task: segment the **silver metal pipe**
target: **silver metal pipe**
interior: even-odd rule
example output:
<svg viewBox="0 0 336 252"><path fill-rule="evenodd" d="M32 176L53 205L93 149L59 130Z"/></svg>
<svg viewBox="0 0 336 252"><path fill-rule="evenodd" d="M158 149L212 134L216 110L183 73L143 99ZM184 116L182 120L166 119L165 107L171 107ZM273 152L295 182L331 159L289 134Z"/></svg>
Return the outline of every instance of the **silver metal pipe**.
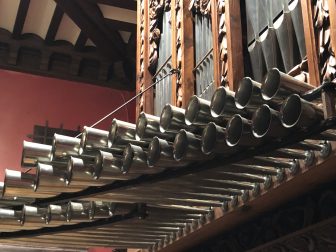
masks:
<svg viewBox="0 0 336 252"><path fill-rule="evenodd" d="M122 151L128 143L134 144L146 148L148 147L148 142L144 141L136 140L136 125L131 123L115 119L113 119L109 135L108 143L108 147L111 148L120 148Z"/></svg>
<svg viewBox="0 0 336 252"><path fill-rule="evenodd" d="M209 156L205 155L201 150L201 141L200 137L192 133L182 129L179 132L176 136L173 146L173 155L175 160L178 161L185 160L189 161L204 160L209 159Z"/></svg>
<svg viewBox="0 0 336 252"><path fill-rule="evenodd" d="M86 206L84 203L76 202L68 202L66 210L66 216L67 222L73 221L82 221L80 222L86 221L90 221L89 208L88 210L89 205L87 204Z"/></svg>
<svg viewBox="0 0 336 252"><path fill-rule="evenodd" d="M292 148L304 150L309 151L317 151L321 157L325 158L329 156L331 153L332 149L331 145L329 141L325 141L318 143L314 143L307 141L304 141L297 143L290 146Z"/></svg>
<svg viewBox="0 0 336 252"><path fill-rule="evenodd" d="M24 167L32 167L36 166L37 162L50 162L51 158L52 146L43 144L36 143L25 141L23 141L23 146L21 162L21 166Z"/></svg>
<svg viewBox="0 0 336 252"><path fill-rule="evenodd" d="M4 186L3 193L3 197L18 197L41 198L45 198L57 195L57 193L40 193L34 192L35 176L35 174L25 173L24 173L17 171L6 169L5 172Z"/></svg>
<svg viewBox="0 0 336 252"><path fill-rule="evenodd" d="M173 151L174 149L172 144L165 140L157 137L154 137L151 142L149 146L147 158L147 165L150 167L180 167L188 165L188 162L177 162L174 158Z"/></svg>
<svg viewBox="0 0 336 252"><path fill-rule="evenodd" d="M89 215L91 219L95 219L106 218L111 217L113 214L112 203L108 202L96 201L92 201L91 203L90 201Z"/></svg>
<svg viewBox="0 0 336 252"><path fill-rule="evenodd" d="M233 92L222 86L216 90L212 97L210 105L211 112L211 116L215 118L222 116L226 118L227 118L234 114L240 113L240 114L245 112L243 111L238 109L235 104L235 100L234 96L235 96L234 92Z"/></svg>
<svg viewBox="0 0 336 252"><path fill-rule="evenodd" d="M211 122L207 125L203 131L202 137L201 140L201 149L204 154L208 155L212 153L220 153L229 155L230 154L234 153L237 149L232 147L227 144L226 137L226 129Z"/></svg>
<svg viewBox="0 0 336 252"><path fill-rule="evenodd" d="M277 168L281 168L285 169L286 168L292 170L299 170L300 166L299 162L296 160L283 161L276 158L266 157L252 157L254 158L247 159L243 161L240 161L239 164L253 165L260 166L273 167Z"/></svg>
<svg viewBox="0 0 336 252"><path fill-rule="evenodd" d="M190 125L203 126L210 122L215 122L218 124L222 124L226 122L221 118L220 117L216 118L212 117L211 114L210 101L200 98L194 95L190 99L185 112L185 121L186 125Z"/></svg>
<svg viewBox="0 0 336 252"><path fill-rule="evenodd" d="M252 133L252 122L249 120L240 116L239 114L236 114L229 120L227 125L225 137L226 137L226 141L227 145L232 147L237 146L256 146L260 144L261 142L260 138L256 138Z"/></svg>
<svg viewBox="0 0 336 252"><path fill-rule="evenodd" d="M294 149L289 149L281 148L261 156L263 156L270 157L294 159L302 160L304 161L306 166L309 166L313 164L315 160L315 156L314 152L309 150L307 151L298 151Z"/></svg>
<svg viewBox="0 0 336 252"><path fill-rule="evenodd" d="M169 131L172 132L177 132L181 129L185 129L189 131L190 132L196 132L200 130L196 127L192 125L186 125L185 120L185 110L181 108L173 106L170 104L166 104L163 109L160 118L160 131L163 132Z"/></svg>
<svg viewBox="0 0 336 252"><path fill-rule="evenodd" d="M297 40L300 53L301 59L304 59L306 55L306 49L304 32L302 12L301 2L298 0L294 0L289 6L291 17L293 22L293 26L295 31L296 37Z"/></svg>
<svg viewBox="0 0 336 252"><path fill-rule="evenodd" d="M60 167L54 166L47 164L38 163L36 170L36 174L34 186L34 191L37 192L43 192L55 194L63 192L74 192L82 190L82 187L75 186L69 187L67 187L65 181L66 167Z"/></svg>
<svg viewBox="0 0 336 252"><path fill-rule="evenodd" d="M90 151L98 149L107 148L108 148L108 140L109 132L104 130L84 126L84 128L81 137L79 150L79 154L81 154L85 151Z"/></svg>
<svg viewBox="0 0 336 252"><path fill-rule="evenodd" d="M253 115L252 120L252 131L253 135L257 138L268 137L275 138L284 136L288 134L288 133L287 129L282 126L280 118L280 114L277 110L271 109L268 105L264 104L258 108Z"/></svg>
<svg viewBox="0 0 336 252"><path fill-rule="evenodd" d="M0 226L6 225L13 226L18 226L20 225L20 221L21 217L19 213L20 212L14 211L16 210L10 209L0 208Z"/></svg>
<svg viewBox="0 0 336 252"><path fill-rule="evenodd" d="M139 146L128 144L128 145L125 149L123 155L122 163L122 167L121 169L123 173L132 174L151 174L156 173L162 171L162 169L157 167L149 167L147 163L147 153Z"/></svg>
<svg viewBox="0 0 336 252"><path fill-rule="evenodd" d="M80 139L73 137L66 136L57 134L55 132L52 145L51 161L52 160L60 158L65 158L68 156L78 156L78 154L80 146Z"/></svg>
<svg viewBox="0 0 336 252"><path fill-rule="evenodd" d="M47 209L43 208L36 207L32 206L24 205L22 210L22 214L20 220L20 224L25 226L26 227L33 226L31 227L38 226L44 226L42 225L46 224L46 219Z"/></svg>
<svg viewBox="0 0 336 252"><path fill-rule="evenodd" d="M280 111L281 115L281 121L283 126L287 128L297 127L302 128L306 128L321 121L323 118L323 111L314 104L306 101L301 98L298 94L293 94L288 97L283 104Z"/></svg>
<svg viewBox="0 0 336 252"><path fill-rule="evenodd" d="M267 77L264 83L262 84L261 89L262 98L267 101L271 100L277 102L281 102L288 96L294 93L298 94L302 94L314 88L310 85L284 73L275 68L272 69L267 72Z"/></svg>
<svg viewBox="0 0 336 252"><path fill-rule="evenodd" d="M48 205L45 220L47 224L59 225L63 225L67 223L67 215L66 217L67 206L65 205L54 205L50 204L52 205Z"/></svg>
<svg viewBox="0 0 336 252"><path fill-rule="evenodd" d="M235 104L238 109L245 109L243 108L251 109L255 109L259 106L264 103L261 96L261 83L255 81L248 77L245 77L240 81L238 90L235 95Z"/></svg>
<svg viewBox="0 0 336 252"><path fill-rule="evenodd" d="M256 165L247 164L243 164L237 163L239 164L233 164L224 168L225 171L235 172L240 173L244 173L256 175L269 175L274 176L278 174L278 169L271 167L260 166Z"/></svg>

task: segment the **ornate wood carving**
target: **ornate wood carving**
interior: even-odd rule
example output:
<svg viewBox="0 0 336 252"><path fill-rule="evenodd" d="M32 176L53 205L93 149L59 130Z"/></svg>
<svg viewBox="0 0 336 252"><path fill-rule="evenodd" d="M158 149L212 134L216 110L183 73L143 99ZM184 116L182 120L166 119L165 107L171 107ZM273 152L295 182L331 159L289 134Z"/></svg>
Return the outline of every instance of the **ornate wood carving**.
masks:
<svg viewBox="0 0 336 252"><path fill-rule="evenodd" d="M219 49L220 59L220 75L221 79L220 81L222 86L224 86L228 85L228 75L227 77L228 71L228 50L226 26L225 15L225 0L219 0L218 3L219 26L219 34L218 38L219 44L220 51Z"/></svg>
<svg viewBox="0 0 336 252"><path fill-rule="evenodd" d="M328 0L317 0L313 2L313 18L315 38L317 50L319 58L319 64L321 77L321 81L336 81L336 61L334 48L332 48L331 38L330 21L329 11Z"/></svg>

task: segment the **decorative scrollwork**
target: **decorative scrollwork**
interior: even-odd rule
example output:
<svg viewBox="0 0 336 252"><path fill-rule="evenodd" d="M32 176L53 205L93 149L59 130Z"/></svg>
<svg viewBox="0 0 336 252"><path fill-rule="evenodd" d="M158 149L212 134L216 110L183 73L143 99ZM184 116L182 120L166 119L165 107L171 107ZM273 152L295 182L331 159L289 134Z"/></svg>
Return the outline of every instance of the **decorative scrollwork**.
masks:
<svg viewBox="0 0 336 252"><path fill-rule="evenodd" d="M218 39L219 43L220 63L220 67L221 85L226 86L228 83L227 75L228 71L228 61L227 40L227 36L225 20L225 0L219 0L218 3L219 26L219 32Z"/></svg>
<svg viewBox="0 0 336 252"><path fill-rule="evenodd" d="M211 4L210 0L191 0L189 6L189 10L195 12L195 13L199 13L205 15L210 15L211 11Z"/></svg>

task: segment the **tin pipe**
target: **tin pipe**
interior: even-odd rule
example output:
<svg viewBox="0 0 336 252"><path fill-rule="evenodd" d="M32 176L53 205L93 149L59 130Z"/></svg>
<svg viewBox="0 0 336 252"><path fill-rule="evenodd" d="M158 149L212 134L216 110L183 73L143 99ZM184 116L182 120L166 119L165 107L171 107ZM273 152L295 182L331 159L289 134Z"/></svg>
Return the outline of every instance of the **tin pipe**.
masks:
<svg viewBox="0 0 336 252"><path fill-rule="evenodd" d="M178 161L184 160L185 161L190 161L205 160L209 158L209 156L205 155L201 150L201 141L200 137L192 133L182 129L179 132L176 136L175 140L173 144L173 155L175 160Z"/></svg>
<svg viewBox="0 0 336 252"><path fill-rule="evenodd" d="M247 164L235 163L237 164L233 164L227 167L225 167L225 171L228 171L240 173L244 173L256 175L269 175L274 176L278 174L278 169L271 167L260 166L256 165Z"/></svg>
<svg viewBox="0 0 336 252"><path fill-rule="evenodd" d="M253 157L253 158L238 162L241 164L253 165L271 167L280 168L284 169L297 170L300 168L300 165L298 161L297 160L281 161L280 160L276 158L266 157Z"/></svg>
<svg viewBox="0 0 336 252"><path fill-rule="evenodd" d="M24 205L22 211L21 217L20 220L20 224L26 226L24 227L35 226L43 226L45 223L46 225L46 219L47 209L43 208L36 207L32 206Z"/></svg>
<svg viewBox="0 0 336 252"><path fill-rule="evenodd" d="M291 17L293 22L293 26L295 31L296 37L297 40L300 53L301 59L304 59L306 55L306 49L304 31L302 13L301 2L297 0L294 0L289 6L290 14L291 12Z"/></svg>
<svg viewBox="0 0 336 252"><path fill-rule="evenodd" d="M21 162L21 166L24 167L32 167L36 166L37 162L50 162L51 158L52 146L43 144L36 143L25 141L23 141L23 146Z"/></svg>
<svg viewBox="0 0 336 252"><path fill-rule="evenodd" d="M49 223L53 225L65 225L67 222L67 215L66 217L67 206L65 205L48 205L46 214L45 219L46 223L49 224Z"/></svg>
<svg viewBox="0 0 336 252"><path fill-rule="evenodd" d="M244 77L239 83L239 87L235 95L235 104L238 109L243 109L245 108L249 110L254 110L258 107L264 103L261 96L261 83L255 81L248 77Z"/></svg>
<svg viewBox="0 0 336 252"><path fill-rule="evenodd" d="M111 148L118 148L121 150L123 150L125 146L129 143L133 144L146 148L148 147L148 142L144 141L136 140L136 125L131 123L115 119L113 119L109 135L108 143L108 147Z"/></svg>
<svg viewBox="0 0 336 252"><path fill-rule="evenodd" d="M313 164L315 160L315 156L314 152L310 150L306 151L298 151L294 149L290 149L280 148L282 149L278 149L269 153L266 153L265 156L270 157L294 159L302 160L304 161L306 166L309 166Z"/></svg>
<svg viewBox="0 0 336 252"><path fill-rule="evenodd" d="M297 94L293 94L288 97L283 104L280 111L281 115L281 121L283 126L287 128L297 127L305 129L319 122L323 119L323 111L312 103L306 101L301 98Z"/></svg>
<svg viewBox="0 0 336 252"><path fill-rule="evenodd" d="M280 118L280 114L278 111L271 109L268 105L264 104L257 109L253 115L252 120L252 131L253 135L257 138L268 137L276 138L284 136L288 133L287 129L282 126Z"/></svg>
<svg viewBox="0 0 336 252"><path fill-rule="evenodd" d="M81 137L79 151L78 153L81 154L85 151L90 151L98 149L107 148L108 148L108 140L109 132L107 131L89 127L85 126L81 135Z"/></svg>
<svg viewBox="0 0 336 252"><path fill-rule="evenodd" d="M20 214L16 211L12 209L0 208L0 226L6 225L13 226L19 226L20 222L20 218L21 218Z"/></svg>
<svg viewBox="0 0 336 252"><path fill-rule="evenodd" d="M238 109L235 104L235 100L234 96L235 96L234 92L233 92L222 86L216 90L212 97L210 105L211 112L211 116L215 118L222 116L227 119L232 115L235 114L239 113L243 114L245 112L243 111Z"/></svg>
<svg viewBox="0 0 336 252"><path fill-rule="evenodd" d="M261 90L262 98L267 101L271 100L277 102L282 102L284 98L294 93L297 94L302 94L314 88L306 83L284 73L275 68L272 69L267 72L267 77L265 81L261 86Z"/></svg>
<svg viewBox="0 0 336 252"><path fill-rule="evenodd" d="M304 141L297 143L290 146L292 148L304 150L309 151L317 151L321 157L325 158L329 156L331 153L332 149L331 145L329 141L325 141L318 143L314 143L307 141Z"/></svg>
<svg viewBox="0 0 336 252"><path fill-rule="evenodd" d="M142 112L139 116L137 121L136 128L136 135L135 135L137 140L145 140L149 141L155 136L157 136L161 138L169 140L173 140L175 135L172 133L167 132L163 133L160 130L160 117L159 117Z"/></svg>
<svg viewBox="0 0 336 252"><path fill-rule="evenodd" d="M260 138L256 138L252 133L252 123L251 121L244 118L238 114L236 114L229 120L227 125L225 137L226 137L226 141L227 145L232 147L237 146L256 146L260 144L261 143Z"/></svg>
<svg viewBox="0 0 336 252"><path fill-rule="evenodd" d="M51 161L52 160L59 158L65 158L68 156L78 156L78 154L80 146L80 139L73 137L66 136L57 134L55 132L52 145Z"/></svg>
<svg viewBox="0 0 336 252"><path fill-rule="evenodd" d="M122 163L122 167L121 169L123 173L134 174L151 174L156 173L161 171L163 170L159 168L149 167L147 163L147 153L139 146L138 146L130 144L125 148L123 155Z"/></svg>
<svg viewBox="0 0 336 252"><path fill-rule="evenodd" d="M160 118L160 131L163 132L169 131L172 132L176 132L176 133L181 129L185 129L189 131L190 132L197 132L200 130L196 127L191 125L186 125L185 122L185 110L181 108L173 106L170 104L166 104L163 109Z"/></svg>
<svg viewBox="0 0 336 252"><path fill-rule="evenodd" d="M76 221L82 221L80 222L86 221L90 221L89 211L88 206L83 203L75 202L68 202L66 210L66 218L67 222L69 222L73 220Z"/></svg>

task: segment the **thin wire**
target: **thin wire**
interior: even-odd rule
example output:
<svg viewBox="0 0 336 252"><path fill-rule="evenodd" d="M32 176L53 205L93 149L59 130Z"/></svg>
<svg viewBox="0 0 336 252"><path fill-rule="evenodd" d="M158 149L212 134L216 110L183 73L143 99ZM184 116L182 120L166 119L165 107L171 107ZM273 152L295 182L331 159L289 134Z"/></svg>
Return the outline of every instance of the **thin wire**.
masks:
<svg viewBox="0 0 336 252"><path fill-rule="evenodd" d="M154 86L169 76L170 76L174 74L179 74L180 71L177 69L171 69L169 73L164 76L160 79L153 83L142 91L127 101L111 112L90 126L91 127L93 127L97 125L108 118L112 115L114 114L122 108L126 106L131 102L140 96ZM82 135L82 133L81 133L77 135L76 138Z"/></svg>
<svg viewBox="0 0 336 252"><path fill-rule="evenodd" d="M140 96L154 86L169 76L173 75L174 74L180 74L180 70L176 69L171 69L169 73L164 76L160 79L153 83L142 91L127 101L111 112L105 116L100 119L96 122L89 127L93 127L105 120L118 111ZM32 168L28 168L24 173L27 173L32 170ZM77 138L83 134L81 133L76 136L76 138Z"/></svg>

